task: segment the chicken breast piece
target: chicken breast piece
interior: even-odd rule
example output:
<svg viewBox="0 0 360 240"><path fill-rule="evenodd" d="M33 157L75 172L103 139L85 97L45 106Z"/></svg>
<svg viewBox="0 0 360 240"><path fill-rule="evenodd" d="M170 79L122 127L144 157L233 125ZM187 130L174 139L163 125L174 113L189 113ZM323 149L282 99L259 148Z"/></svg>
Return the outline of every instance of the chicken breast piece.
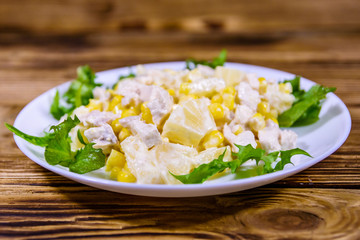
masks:
<svg viewBox="0 0 360 240"><path fill-rule="evenodd" d="M124 80L119 82L115 91L117 95L118 94L123 96L122 103L122 105L126 106L130 104L133 101L135 105L137 105L142 102L144 101L148 101L148 99L150 99L151 92L153 88L153 86L149 86L133 80L134 79L126 79Z"/></svg>
<svg viewBox="0 0 360 240"><path fill-rule="evenodd" d="M173 99L167 91L162 88L157 86L153 86L150 97L148 104L147 102L147 107L148 107L151 113L153 120L153 122L157 125L159 125L162 121L171 111L174 103L173 104Z"/></svg>
<svg viewBox="0 0 360 240"><path fill-rule="evenodd" d="M281 146L279 142L280 138L280 135L281 131L276 123L271 120L267 120L266 123L266 127L258 132L258 135L259 141L262 147L267 153L281 150Z"/></svg>
<svg viewBox="0 0 360 240"><path fill-rule="evenodd" d="M102 112L98 110L94 110L86 114L81 115L79 118L79 119L83 124L86 127L102 126L103 125L106 123L110 123L114 120L121 117L121 115L119 114L115 114L111 112Z"/></svg>
<svg viewBox="0 0 360 240"><path fill-rule="evenodd" d="M161 143L162 141L160 134L156 126L152 124L147 124L141 120L139 116L133 116L125 118L119 120L120 124L125 127L130 129L132 133L133 134L139 137L144 144L145 144L147 148L150 148L156 145Z"/></svg>
<svg viewBox="0 0 360 240"><path fill-rule="evenodd" d="M294 132L290 130L282 130L280 134L280 138L281 150L288 150L292 149L296 147L297 139L297 134Z"/></svg>
<svg viewBox="0 0 360 240"><path fill-rule="evenodd" d="M261 100L260 97L259 92L253 89L252 88L248 82L242 81L237 87L237 96L240 101L240 103L245 105L249 107L251 109L255 111L256 111L257 107Z"/></svg>
<svg viewBox="0 0 360 240"><path fill-rule="evenodd" d="M93 127L88 129L84 131L84 134L88 141L92 143L95 143L94 148L101 148L105 154L109 153L113 145L114 145L118 142L117 138L114 133L113 130L110 125L106 123L98 127Z"/></svg>
<svg viewBox="0 0 360 240"><path fill-rule="evenodd" d="M249 144L251 144L253 148L256 148L257 144L255 140L255 138L254 134L250 131L244 131L241 133L237 135L236 135L231 131L230 127L226 124L225 123L223 130L223 134L226 140L231 144L233 153L234 152L238 152L238 149L235 145L235 144L245 146Z"/></svg>

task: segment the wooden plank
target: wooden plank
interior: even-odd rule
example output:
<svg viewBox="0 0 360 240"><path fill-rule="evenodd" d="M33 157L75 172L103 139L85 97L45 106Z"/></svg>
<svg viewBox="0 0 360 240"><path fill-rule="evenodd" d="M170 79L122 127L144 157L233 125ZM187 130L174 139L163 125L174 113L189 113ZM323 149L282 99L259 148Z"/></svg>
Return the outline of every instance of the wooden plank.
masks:
<svg viewBox="0 0 360 240"><path fill-rule="evenodd" d="M96 190L90 187L78 186L44 186L34 185L26 188L21 184L1 185L0 206L0 238L5 239L27 239L86 238L94 239L115 237L131 239L148 238L165 239L174 238L187 239L191 238L202 239L356 239L360 237L360 212L359 203L360 190L298 189L268 189L260 188L226 195L196 198L178 199L171 198L167 199L131 196Z"/></svg>
<svg viewBox="0 0 360 240"><path fill-rule="evenodd" d="M11 32L31 32L38 33L45 32L49 34L71 34L80 32L135 31L141 30L152 31L181 31L200 32L217 31L221 30L227 32L259 32L263 31L270 32L274 30L291 31L297 31L303 29L323 30L334 29L340 30L357 28L360 5L358 1L352 0L335 0L329 1L323 0L313 1L309 0L299 1L285 1L273 0L252 2L248 0L244 1L226 0L219 2L215 0L208 0L158 1L156 5L151 1L142 0L130 1L98 1L94 0L88 1L60 1L22 0L18 1L2 0L0 6L0 20L3 24L5 30Z"/></svg>

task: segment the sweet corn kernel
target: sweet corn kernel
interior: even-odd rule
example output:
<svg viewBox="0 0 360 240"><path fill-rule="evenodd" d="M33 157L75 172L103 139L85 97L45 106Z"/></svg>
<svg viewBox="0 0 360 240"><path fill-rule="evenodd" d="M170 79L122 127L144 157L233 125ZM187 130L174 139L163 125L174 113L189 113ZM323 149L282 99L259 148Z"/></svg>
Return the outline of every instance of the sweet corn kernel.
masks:
<svg viewBox="0 0 360 240"><path fill-rule="evenodd" d="M189 94L190 90L190 86L189 83L181 83L179 92L186 95Z"/></svg>
<svg viewBox="0 0 360 240"><path fill-rule="evenodd" d="M167 89L168 92L170 96L175 96L176 94L174 89Z"/></svg>
<svg viewBox="0 0 360 240"><path fill-rule="evenodd" d="M279 88L279 91L287 94L290 94L292 90L291 88L291 84L281 83L278 84Z"/></svg>
<svg viewBox="0 0 360 240"><path fill-rule="evenodd" d="M271 109L271 107L269 112L265 114L265 118L267 119L269 118L273 118L277 119L278 115L278 113L276 109Z"/></svg>
<svg viewBox="0 0 360 240"><path fill-rule="evenodd" d="M107 157L106 166L106 171L110 171L112 168L116 167L123 168L125 164L126 163L124 154L123 154L120 152L113 149L112 149L110 154L108 158Z"/></svg>
<svg viewBox="0 0 360 240"><path fill-rule="evenodd" d="M117 179L118 174L122 171L122 168L116 166L112 168L110 174L111 179Z"/></svg>
<svg viewBox="0 0 360 240"><path fill-rule="evenodd" d="M219 103L213 103L209 105L209 110L215 120L223 120L225 117L225 111L223 105Z"/></svg>
<svg viewBox="0 0 360 240"><path fill-rule="evenodd" d="M111 126L115 134L118 134L122 128L122 126L119 121L120 118L113 120L111 124Z"/></svg>
<svg viewBox="0 0 360 240"><path fill-rule="evenodd" d="M262 129L265 128L265 120L263 115L259 113L257 113L253 115L249 121L249 126L253 131L257 132Z"/></svg>
<svg viewBox="0 0 360 240"><path fill-rule="evenodd" d="M242 128L243 127L239 125L239 127L238 125L234 133L236 135L237 135L243 132L245 130Z"/></svg>
<svg viewBox="0 0 360 240"><path fill-rule="evenodd" d="M130 108L123 111L121 115L121 118L129 117L130 116L134 116L138 115L138 114L135 108L134 107L130 107Z"/></svg>
<svg viewBox="0 0 360 240"><path fill-rule="evenodd" d="M127 171L124 171L124 169L118 173L117 177L117 181L122 182L136 182L136 180L135 176L131 173Z"/></svg>
<svg viewBox="0 0 360 240"><path fill-rule="evenodd" d="M153 120L152 115L150 109L146 106L147 102L145 102L141 104L141 117L145 122L149 124L153 124L154 123Z"/></svg>
<svg viewBox="0 0 360 240"><path fill-rule="evenodd" d="M262 114L265 115L270 112L270 106L268 102L265 102L263 101L259 103L257 107L257 111Z"/></svg>
<svg viewBox="0 0 360 240"><path fill-rule="evenodd" d="M121 107L117 105L119 105L120 104L121 106L121 102L123 97L121 95L117 95L115 96L114 96L110 103L108 107L108 111L114 111L112 110L116 107L115 106Z"/></svg>
<svg viewBox="0 0 360 240"><path fill-rule="evenodd" d="M125 139L131 135L130 129L129 131L127 128L122 128L120 132L119 133L118 137L120 142L121 142Z"/></svg>
<svg viewBox="0 0 360 240"><path fill-rule="evenodd" d="M226 87L223 91L223 93L227 93L233 95L237 94L236 93L236 91L234 87L231 87L230 86Z"/></svg>
<svg viewBox="0 0 360 240"><path fill-rule="evenodd" d="M219 94L215 94L211 99L211 103L220 103L220 105L223 101L223 99L221 95Z"/></svg>
<svg viewBox="0 0 360 240"><path fill-rule="evenodd" d="M259 80L259 92L261 95L266 93L267 89L267 82L265 78L261 77L257 80Z"/></svg>
<svg viewBox="0 0 360 240"><path fill-rule="evenodd" d="M224 140L224 136L223 135L220 131L216 130L213 130L205 136L202 142L202 146L206 149L213 147L217 147L221 145L222 144Z"/></svg>
<svg viewBox="0 0 360 240"><path fill-rule="evenodd" d="M235 96L227 93L225 94L223 94L223 103L229 110L233 110L235 105Z"/></svg>
<svg viewBox="0 0 360 240"><path fill-rule="evenodd" d="M94 99L90 99L89 103L86 107L91 111L97 110L102 111L102 102L98 101L100 100Z"/></svg>
<svg viewBox="0 0 360 240"><path fill-rule="evenodd" d="M266 81L267 80L263 77L259 77L258 80L260 82Z"/></svg>

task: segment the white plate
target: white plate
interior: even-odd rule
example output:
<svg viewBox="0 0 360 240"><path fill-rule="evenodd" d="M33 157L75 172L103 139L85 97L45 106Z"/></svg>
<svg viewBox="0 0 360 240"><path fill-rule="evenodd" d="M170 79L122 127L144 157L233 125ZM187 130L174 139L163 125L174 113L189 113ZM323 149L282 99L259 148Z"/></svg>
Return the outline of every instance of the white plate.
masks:
<svg viewBox="0 0 360 240"><path fill-rule="evenodd" d="M107 179L103 170L99 170L86 174L82 175L70 172L65 168L58 166L51 166L45 160L43 154L43 148L35 146L16 136L14 137L16 143L22 152L36 163L53 172L78 182L94 187L111 191L129 194L148 196L165 197L186 197L201 196L221 194L244 190L268 184L295 174L313 165L326 158L340 147L344 142L348 136L351 128L351 118L348 110L343 102L335 94L329 93L323 105L320 115L320 120L316 123L312 125L304 127L292 128L298 135L298 146L311 154L313 158L302 156L294 156L295 167L288 164L284 170L264 175L247 178L239 179L234 175L229 175L215 181L210 181L204 184L172 185L139 184L118 182ZM52 117L49 112L50 105L56 90L55 88L44 93L32 101L20 112L15 121L14 126L19 129L29 134L36 135L40 135L46 127L58 123ZM275 79L280 81L293 78L293 74L288 73L281 71L258 66L234 63L226 63L227 67L234 68L248 72L257 73L258 76ZM103 83L108 86L112 86L117 80L120 75L128 74L131 68L127 67L105 71L97 73L97 77L96 81ZM177 70L185 68L185 62L168 62L166 63L160 63L146 64L146 68L153 68L162 69L167 68ZM308 89L315 83L302 77L301 82L301 88ZM57 87L62 94L70 84L68 82Z"/></svg>

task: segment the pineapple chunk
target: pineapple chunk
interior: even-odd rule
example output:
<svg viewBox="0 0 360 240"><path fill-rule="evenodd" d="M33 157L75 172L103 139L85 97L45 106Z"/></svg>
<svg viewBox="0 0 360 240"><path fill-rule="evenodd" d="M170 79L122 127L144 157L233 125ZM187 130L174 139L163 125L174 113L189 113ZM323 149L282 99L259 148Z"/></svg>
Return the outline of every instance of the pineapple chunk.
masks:
<svg viewBox="0 0 360 240"><path fill-rule="evenodd" d="M178 143L188 146L197 147L204 136L209 132L216 129L216 125L214 120L208 108L209 102L205 97L200 99L192 99L185 102L181 105L174 109L169 118L166 122L163 128L163 137L168 138L171 142Z"/></svg>

